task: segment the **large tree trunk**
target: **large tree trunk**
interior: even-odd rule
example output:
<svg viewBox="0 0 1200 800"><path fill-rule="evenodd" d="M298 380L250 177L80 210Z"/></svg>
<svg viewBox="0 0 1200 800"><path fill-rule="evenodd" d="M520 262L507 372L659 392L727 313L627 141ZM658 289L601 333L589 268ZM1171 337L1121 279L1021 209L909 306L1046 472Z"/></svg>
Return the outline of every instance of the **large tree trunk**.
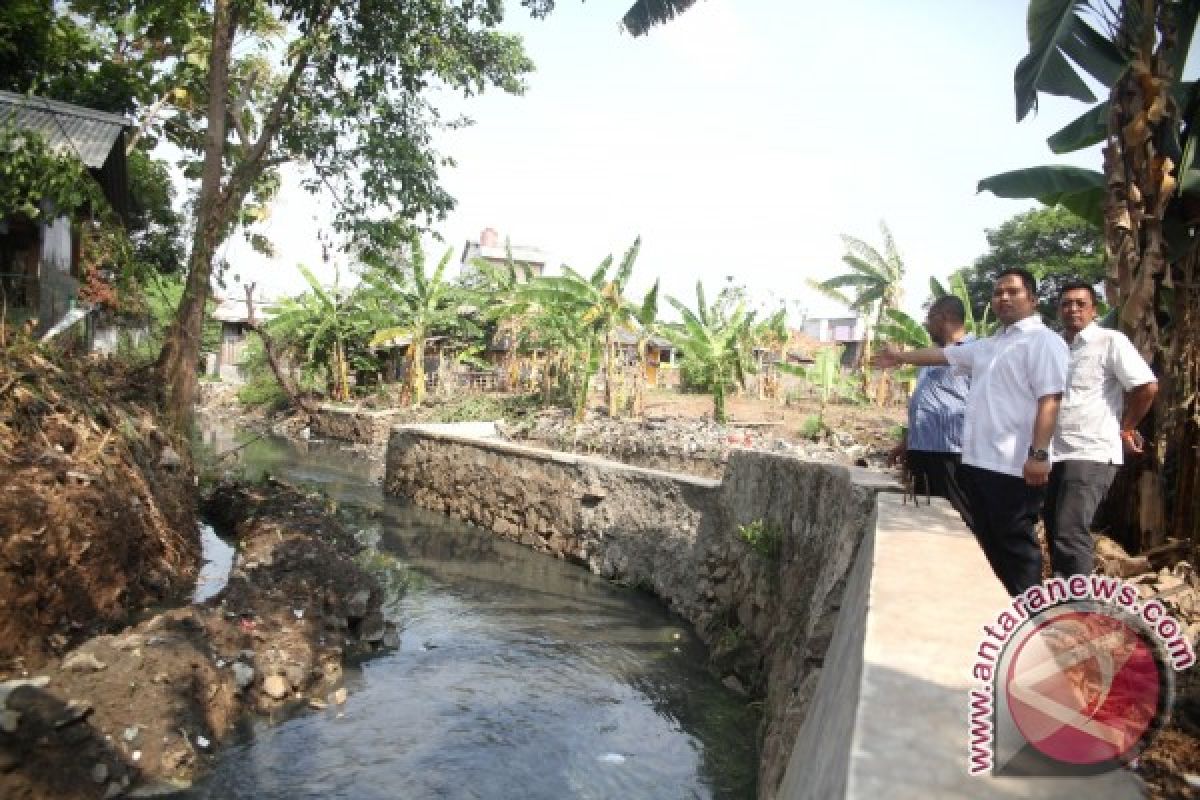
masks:
<svg viewBox="0 0 1200 800"><path fill-rule="evenodd" d="M221 184L225 143L230 54L237 23L231 0L215 0L213 37L209 79L209 100L204 162L196 210L196 223L188 266L188 279L176 318L168 333L158 360L158 368L166 389L167 415L181 428L190 420L197 382L197 371L204 314L209 294L213 255L224 226L224 209L221 198Z"/></svg>

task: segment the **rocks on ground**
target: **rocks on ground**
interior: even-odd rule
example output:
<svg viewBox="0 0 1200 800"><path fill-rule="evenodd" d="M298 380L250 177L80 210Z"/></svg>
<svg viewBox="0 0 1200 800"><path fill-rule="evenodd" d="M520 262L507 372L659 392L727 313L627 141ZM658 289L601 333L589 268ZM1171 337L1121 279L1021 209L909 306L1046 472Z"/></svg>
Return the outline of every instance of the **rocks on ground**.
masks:
<svg viewBox="0 0 1200 800"><path fill-rule="evenodd" d="M1200 647L1200 577L1190 562L1177 560L1186 550L1186 543L1172 541L1137 556L1131 556L1116 542L1105 536L1098 536L1096 542L1097 572L1122 579L1135 586L1142 601L1157 599L1180 624L1194 649ZM1154 798L1195 798L1200 787L1200 666L1195 666L1176 674L1175 697L1169 724L1155 739L1139 760L1138 773L1145 782L1150 796Z"/></svg>
<svg viewBox="0 0 1200 800"><path fill-rule="evenodd" d="M501 426L501 433L510 440L561 450L599 455L639 466L680 471L717 478L723 471L731 450L739 448L763 450L797 456L806 460L847 465L881 465L887 453L872 444L861 432L829 431L816 440L798 438L777 425L732 422L724 426L707 419L688 417L613 418L589 412L583 422L575 423L569 412L561 409L548 409L518 421Z"/></svg>

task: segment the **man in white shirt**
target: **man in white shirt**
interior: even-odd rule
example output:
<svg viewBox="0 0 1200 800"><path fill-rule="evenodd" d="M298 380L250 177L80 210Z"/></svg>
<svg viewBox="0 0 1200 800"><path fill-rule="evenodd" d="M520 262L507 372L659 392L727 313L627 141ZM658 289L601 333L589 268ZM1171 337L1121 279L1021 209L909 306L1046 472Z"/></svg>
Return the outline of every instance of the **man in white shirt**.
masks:
<svg viewBox="0 0 1200 800"><path fill-rule="evenodd" d="M1154 373L1124 334L1096 325L1097 299L1094 289L1083 281L1065 284L1060 292L1059 311L1070 356L1067 384L1051 449L1053 465L1047 491L1044 516L1054 572L1062 576L1092 573L1095 546L1089 529L1097 508L1107 492L1126 452L1133 455L1142 453L1143 444L1136 428L1153 403L1158 387Z"/></svg>
<svg viewBox="0 0 1200 800"><path fill-rule="evenodd" d="M1036 279L1026 269L1012 268L1001 271L993 287L992 307L1002 327L992 336L949 348L926 348L904 352L886 347L875 359L877 366L888 367L903 363L925 366L948 364L964 369L972 376L965 416L961 473L971 515L972 529L995 574L1012 596L1042 582L1042 557L1035 530L1051 468L1048 452L1066 379L1068 354L1064 340L1044 325L1037 313Z"/></svg>

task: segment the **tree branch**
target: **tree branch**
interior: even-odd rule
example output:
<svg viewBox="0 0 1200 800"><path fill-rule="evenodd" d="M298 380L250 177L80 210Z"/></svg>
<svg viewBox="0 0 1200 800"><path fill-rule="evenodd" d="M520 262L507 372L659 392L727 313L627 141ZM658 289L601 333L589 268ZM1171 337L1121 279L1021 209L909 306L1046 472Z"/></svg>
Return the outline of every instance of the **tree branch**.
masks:
<svg viewBox="0 0 1200 800"><path fill-rule="evenodd" d="M247 316L246 327L259 335L271 369L278 383L288 397L291 404L302 412L311 420L317 411L307 399L303 397L292 383L282 366L274 343L264 327L255 317L253 293L257 283L243 284L246 296Z"/></svg>

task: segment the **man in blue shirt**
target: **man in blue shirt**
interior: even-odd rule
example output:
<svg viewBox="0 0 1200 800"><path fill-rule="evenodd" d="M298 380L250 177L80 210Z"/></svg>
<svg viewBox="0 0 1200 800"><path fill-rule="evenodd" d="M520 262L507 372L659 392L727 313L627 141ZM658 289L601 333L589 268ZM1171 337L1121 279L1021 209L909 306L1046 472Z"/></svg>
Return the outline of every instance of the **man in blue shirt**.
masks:
<svg viewBox="0 0 1200 800"><path fill-rule="evenodd" d="M965 494L959 481L965 408L970 379L966 372L950 366L921 367L916 387L909 404L907 438L892 453L893 462L903 461L913 480L914 492L947 498L970 528L972 521ZM950 347L972 339L965 329L965 308L957 296L947 295L934 302L928 310L925 326L936 347Z"/></svg>

